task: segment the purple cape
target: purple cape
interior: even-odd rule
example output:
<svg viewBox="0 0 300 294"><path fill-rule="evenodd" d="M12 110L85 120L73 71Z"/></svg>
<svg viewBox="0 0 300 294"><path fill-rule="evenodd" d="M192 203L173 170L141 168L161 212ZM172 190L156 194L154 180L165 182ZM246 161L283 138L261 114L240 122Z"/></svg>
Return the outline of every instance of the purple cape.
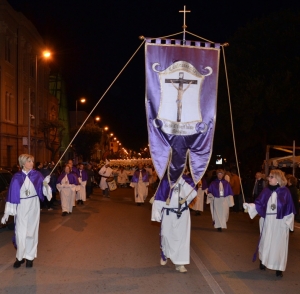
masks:
<svg viewBox="0 0 300 294"><path fill-rule="evenodd" d="M295 208L293 202L290 192L288 188L284 186L285 187L278 187L275 191L277 194L277 219L281 219L285 216L286 216L292 213L296 214ZM255 201L255 207L258 213L261 217L265 218L266 214L267 206L268 201L271 196L273 191L272 191L267 187L262 190L262 191Z"/></svg>
<svg viewBox="0 0 300 294"><path fill-rule="evenodd" d="M82 180L83 181L87 181L88 177L87 172L85 170L81 170L81 172L82 178L81 176ZM79 179L80 175L80 171L78 168L77 172L77 176Z"/></svg>
<svg viewBox="0 0 300 294"><path fill-rule="evenodd" d="M220 198L219 187L220 180L216 179L210 185L208 189L208 193L211 193L214 197L219 198ZM224 191L224 197L231 196L229 195L233 196L233 193L230 185L226 180L222 179L221 181L223 185Z"/></svg>
<svg viewBox="0 0 300 294"><path fill-rule="evenodd" d="M19 204L20 202L20 191L23 184L25 180L26 176L22 171L18 171L18 172L14 174L9 187L7 198L7 202L9 202L15 204ZM43 200L44 202L43 187L43 182L44 178L40 172L35 170L31 170L28 174L28 176L30 180L33 184L38 196L42 202Z"/></svg>
<svg viewBox="0 0 300 294"><path fill-rule="evenodd" d="M173 189L171 190L167 175L165 175L162 180L161 180L158 188L155 194L155 200L157 200L165 202L167 199L170 193ZM190 177L192 176L182 175L182 177L190 186L196 190L197 190L196 185L195 186L193 179ZM171 194L170 197L171 199Z"/></svg>
<svg viewBox="0 0 300 294"><path fill-rule="evenodd" d="M79 183L78 184L78 179L76 175L72 173L68 173L70 174L67 174L68 180L70 184L73 184L78 185ZM63 174L62 172L57 180L57 183L60 184L61 184L62 179L65 177L66 173L64 171Z"/></svg>
<svg viewBox="0 0 300 294"><path fill-rule="evenodd" d="M138 170L136 170L133 175L132 178L131 182L137 183L139 180L140 171ZM149 177L147 171L144 169L142 169L142 181L145 182L149 182Z"/></svg>

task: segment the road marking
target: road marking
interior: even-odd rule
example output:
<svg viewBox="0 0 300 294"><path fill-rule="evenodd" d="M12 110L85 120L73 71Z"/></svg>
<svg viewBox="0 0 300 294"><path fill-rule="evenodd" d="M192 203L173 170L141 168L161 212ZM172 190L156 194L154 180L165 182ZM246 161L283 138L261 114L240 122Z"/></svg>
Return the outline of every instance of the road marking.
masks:
<svg viewBox="0 0 300 294"><path fill-rule="evenodd" d="M63 222L52 229L49 231L53 232L57 230L58 229L69 220L70 220L70 218L66 218Z"/></svg>
<svg viewBox="0 0 300 294"><path fill-rule="evenodd" d="M221 288L217 282L212 276L201 260L196 253L191 247L190 250L190 254L192 259L208 284L214 294L223 294L225 293Z"/></svg>
<svg viewBox="0 0 300 294"><path fill-rule="evenodd" d="M208 246L208 244L202 239L198 235L193 236L194 241L193 243L198 247L196 248L201 248L201 252L209 261L213 268L217 271L228 286L235 293L251 294L253 293L248 287L234 272L218 254ZM223 292L213 292L216 293L225 293Z"/></svg>
<svg viewBox="0 0 300 294"><path fill-rule="evenodd" d="M300 229L300 227L298 226L293 225L295 226L293 227Z"/></svg>
<svg viewBox="0 0 300 294"><path fill-rule="evenodd" d="M17 260L15 259L11 259L13 260L9 261L9 263L1 267L0 268L0 274L9 267L13 265L12 264Z"/></svg>

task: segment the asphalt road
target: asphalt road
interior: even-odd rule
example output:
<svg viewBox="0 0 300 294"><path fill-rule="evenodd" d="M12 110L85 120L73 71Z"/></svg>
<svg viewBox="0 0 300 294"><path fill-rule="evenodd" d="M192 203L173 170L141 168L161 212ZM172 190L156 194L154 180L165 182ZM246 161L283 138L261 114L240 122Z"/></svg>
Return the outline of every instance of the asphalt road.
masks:
<svg viewBox="0 0 300 294"><path fill-rule="evenodd" d="M12 231L5 229L0 230L0 293L86 293L212 293L300 293L299 271L300 257L300 224L296 223L295 232L290 234L288 265L283 278L277 278L274 271L269 270L263 271L258 270L259 262L252 263L252 257L258 241L258 217L252 220L245 214L231 212L227 229L220 233L213 228L208 207L199 217L191 210L192 225L191 240L191 264L186 266L188 272L183 274L175 271L175 267L170 261L164 266L160 266L159 237L160 224L150 222L151 206L148 201L142 206L136 206L133 201L133 192L131 188L123 188L111 193L111 198L103 198L99 189L95 189L91 199L85 202L85 205L76 207L71 216L61 217L61 208L57 205L53 211L42 210L39 234L38 256L35 260L33 268L27 268L23 265L18 269L14 269L15 251L11 243ZM150 191L149 198L154 194Z"/></svg>

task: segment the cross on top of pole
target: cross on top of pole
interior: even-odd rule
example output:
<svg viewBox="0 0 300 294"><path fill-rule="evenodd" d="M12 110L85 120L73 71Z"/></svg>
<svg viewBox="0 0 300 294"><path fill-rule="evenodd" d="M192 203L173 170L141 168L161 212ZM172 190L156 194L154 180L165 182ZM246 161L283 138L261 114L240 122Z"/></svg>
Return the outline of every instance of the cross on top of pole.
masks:
<svg viewBox="0 0 300 294"><path fill-rule="evenodd" d="M178 12L183 13L184 13L184 20L183 29L185 30L187 28L186 23L186 13L192 12L190 10L186 10L186 6L184 4L184 10L181 10Z"/></svg>

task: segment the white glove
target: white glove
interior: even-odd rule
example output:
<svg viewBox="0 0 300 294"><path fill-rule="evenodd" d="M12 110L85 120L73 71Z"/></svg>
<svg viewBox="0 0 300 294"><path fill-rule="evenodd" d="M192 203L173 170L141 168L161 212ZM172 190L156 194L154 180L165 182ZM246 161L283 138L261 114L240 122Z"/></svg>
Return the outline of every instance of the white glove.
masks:
<svg viewBox="0 0 300 294"><path fill-rule="evenodd" d="M1 220L2 225L3 224L7 224L6 223L9 217L9 214L4 214L4 215Z"/></svg>
<svg viewBox="0 0 300 294"><path fill-rule="evenodd" d="M250 206L248 203L243 203L243 207L246 211Z"/></svg>
<svg viewBox="0 0 300 294"><path fill-rule="evenodd" d="M45 177L44 182L48 184L50 181L50 175L49 175Z"/></svg>

